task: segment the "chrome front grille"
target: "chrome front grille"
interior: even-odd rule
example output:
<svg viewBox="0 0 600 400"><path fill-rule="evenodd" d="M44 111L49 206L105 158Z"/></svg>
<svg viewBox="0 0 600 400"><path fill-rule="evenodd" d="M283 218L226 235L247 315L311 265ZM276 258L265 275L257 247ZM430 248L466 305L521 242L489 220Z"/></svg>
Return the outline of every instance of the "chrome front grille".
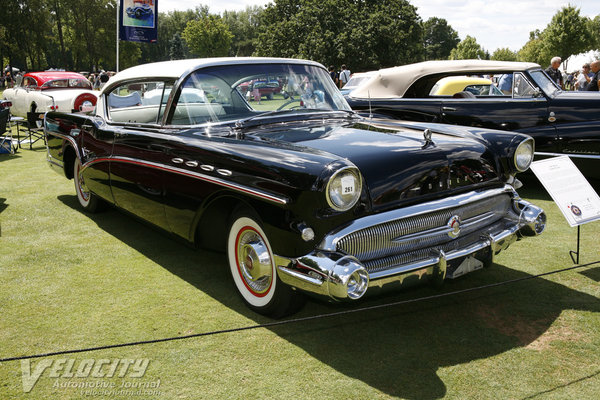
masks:
<svg viewBox="0 0 600 400"><path fill-rule="evenodd" d="M400 265L431 256L431 248L452 247L463 241L460 239L491 225L498 221L508 213L512 202L511 196L506 192L465 204L441 210L389 221L364 228L341 237L337 243L337 250L354 256L367 265L369 270L379 270L391 264ZM461 223L460 235L455 240L448 235L448 221L455 215L460 217Z"/></svg>

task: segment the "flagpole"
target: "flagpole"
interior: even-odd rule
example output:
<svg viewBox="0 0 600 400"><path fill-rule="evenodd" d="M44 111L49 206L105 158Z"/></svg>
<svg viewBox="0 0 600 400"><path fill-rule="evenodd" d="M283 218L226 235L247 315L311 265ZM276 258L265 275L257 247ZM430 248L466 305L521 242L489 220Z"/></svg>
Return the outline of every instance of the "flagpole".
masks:
<svg viewBox="0 0 600 400"><path fill-rule="evenodd" d="M119 36L120 32L119 25L120 2L120 0L117 0L116 15L116 72L119 72Z"/></svg>

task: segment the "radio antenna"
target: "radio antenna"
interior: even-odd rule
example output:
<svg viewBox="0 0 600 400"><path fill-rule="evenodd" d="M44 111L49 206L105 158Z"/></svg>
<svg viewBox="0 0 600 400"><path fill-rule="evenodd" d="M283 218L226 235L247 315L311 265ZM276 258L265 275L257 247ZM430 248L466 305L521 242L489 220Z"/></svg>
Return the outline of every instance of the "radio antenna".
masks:
<svg viewBox="0 0 600 400"><path fill-rule="evenodd" d="M368 96L369 112L369 119L372 120L373 116L372 112L371 101L370 90L368 90Z"/></svg>

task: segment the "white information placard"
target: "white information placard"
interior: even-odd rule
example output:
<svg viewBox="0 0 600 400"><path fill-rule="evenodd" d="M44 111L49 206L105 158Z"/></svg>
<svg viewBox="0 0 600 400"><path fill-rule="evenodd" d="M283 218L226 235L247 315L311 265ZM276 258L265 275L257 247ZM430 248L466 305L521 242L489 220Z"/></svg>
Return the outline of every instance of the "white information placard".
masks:
<svg viewBox="0 0 600 400"><path fill-rule="evenodd" d="M533 162L531 168L534 173L548 192L561 211L571 227L581 225L596 220L600 220L600 198L589 183L577 168L568 156L561 156Z"/></svg>

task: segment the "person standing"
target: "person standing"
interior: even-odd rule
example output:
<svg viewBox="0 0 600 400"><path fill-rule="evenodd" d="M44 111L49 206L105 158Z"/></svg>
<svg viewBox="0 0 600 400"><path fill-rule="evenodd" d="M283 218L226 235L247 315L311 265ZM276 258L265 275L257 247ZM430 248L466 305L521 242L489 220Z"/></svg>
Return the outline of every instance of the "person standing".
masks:
<svg viewBox="0 0 600 400"><path fill-rule="evenodd" d="M333 82L335 83L336 87L339 87L339 76L337 72L335 71L335 67L334 65L330 65L329 68L329 74Z"/></svg>
<svg viewBox="0 0 600 400"><path fill-rule="evenodd" d="M349 70L345 64L344 63L341 67L341 71L339 75L339 87L341 88L349 81L351 74L350 70Z"/></svg>
<svg viewBox="0 0 600 400"><path fill-rule="evenodd" d="M562 61L560 57L553 57L551 60L551 64L545 71L558 87L564 90L564 85L562 73L558 69Z"/></svg>
<svg viewBox="0 0 600 400"><path fill-rule="evenodd" d="M590 64L590 68L592 73L594 74L590 81L586 86L585 90L588 91L600 91L600 83L599 79L600 65L600 60L596 60Z"/></svg>
<svg viewBox="0 0 600 400"><path fill-rule="evenodd" d="M585 63L582 67L582 71L579 73L575 86L576 90L581 91L585 90L586 85L591 81L591 79L594 75L591 71L589 63Z"/></svg>
<svg viewBox="0 0 600 400"><path fill-rule="evenodd" d="M498 84L498 88L506 95L512 95L513 75L512 73L506 73L508 74L503 74L500 78Z"/></svg>

